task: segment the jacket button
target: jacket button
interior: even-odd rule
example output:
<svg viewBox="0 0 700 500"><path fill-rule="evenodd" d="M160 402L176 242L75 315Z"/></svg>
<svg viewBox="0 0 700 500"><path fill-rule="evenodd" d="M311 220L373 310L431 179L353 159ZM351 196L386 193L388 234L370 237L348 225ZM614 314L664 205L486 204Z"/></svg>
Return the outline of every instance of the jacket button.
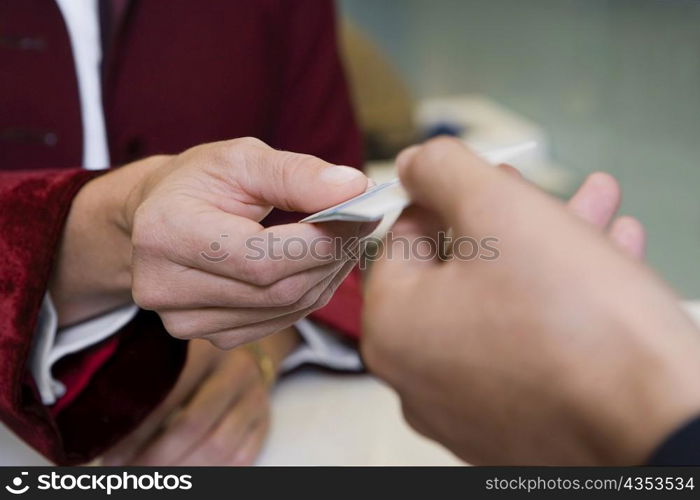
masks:
<svg viewBox="0 0 700 500"><path fill-rule="evenodd" d="M20 50L35 51L42 51L46 49L46 42L43 38L24 36L0 36L0 47Z"/></svg>
<svg viewBox="0 0 700 500"><path fill-rule="evenodd" d="M41 144L50 147L57 145L58 137L56 133L52 131L47 131L34 129L16 128L7 128L0 130L0 140L8 142L37 144Z"/></svg>
<svg viewBox="0 0 700 500"><path fill-rule="evenodd" d="M43 143L48 146L52 147L56 145L58 141L58 139L57 134L53 132L47 132L43 134Z"/></svg>

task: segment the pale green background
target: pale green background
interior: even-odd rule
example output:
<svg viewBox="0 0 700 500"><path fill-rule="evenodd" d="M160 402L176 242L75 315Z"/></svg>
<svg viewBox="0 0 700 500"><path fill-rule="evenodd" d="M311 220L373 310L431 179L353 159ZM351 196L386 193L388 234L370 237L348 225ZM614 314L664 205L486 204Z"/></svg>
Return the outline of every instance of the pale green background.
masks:
<svg viewBox="0 0 700 500"><path fill-rule="evenodd" d="M341 9L380 44L418 97L480 91L540 123L550 135L554 160L581 175L594 170L608 170L620 178L625 194L623 211L637 216L647 225L649 236L649 262L687 298L700 298L700 173L700 0L341 0Z"/></svg>

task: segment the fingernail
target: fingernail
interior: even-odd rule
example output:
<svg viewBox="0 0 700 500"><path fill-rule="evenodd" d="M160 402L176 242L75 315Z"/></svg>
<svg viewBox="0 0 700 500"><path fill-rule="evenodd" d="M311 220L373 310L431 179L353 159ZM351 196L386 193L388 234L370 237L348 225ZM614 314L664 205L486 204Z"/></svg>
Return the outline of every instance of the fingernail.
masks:
<svg viewBox="0 0 700 500"><path fill-rule="evenodd" d="M326 182L334 184L343 184L354 180L364 176L362 172L352 167L333 165L325 168L321 173L321 179Z"/></svg>
<svg viewBox="0 0 700 500"><path fill-rule="evenodd" d="M368 190L376 186L377 184L373 179L369 178L368 180L367 187Z"/></svg>

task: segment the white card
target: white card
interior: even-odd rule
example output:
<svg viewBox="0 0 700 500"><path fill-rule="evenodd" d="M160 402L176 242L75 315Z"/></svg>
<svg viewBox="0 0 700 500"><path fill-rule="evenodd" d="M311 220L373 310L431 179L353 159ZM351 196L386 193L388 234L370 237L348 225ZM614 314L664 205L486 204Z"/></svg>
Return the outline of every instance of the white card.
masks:
<svg viewBox="0 0 700 500"><path fill-rule="evenodd" d="M410 201L407 194L400 184L398 178L369 189L364 193L351 199L307 217L301 221L310 223L323 222L334 220L348 221L367 222L380 220L386 213L404 208Z"/></svg>
<svg viewBox="0 0 700 500"><path fill-rule="evenodd" d="M357 196L346 201L311 215L301 220L300 222L316 223L331 221L342 221L365 222L379 221L387 214L404 208L410 204L410 198L401 185L398 178L391 181L378 185ZM536 147L535 141L508 148L505 148L478 154L488 161L495 164L509 161L521 154Z"/></svg>

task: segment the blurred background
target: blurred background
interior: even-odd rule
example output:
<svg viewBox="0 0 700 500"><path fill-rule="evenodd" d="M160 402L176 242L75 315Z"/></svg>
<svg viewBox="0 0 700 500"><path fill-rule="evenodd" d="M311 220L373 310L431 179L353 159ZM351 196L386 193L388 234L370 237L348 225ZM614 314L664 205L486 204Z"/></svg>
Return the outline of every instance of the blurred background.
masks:
<svg viewBox="0 0 700 500"><path fill-rule="evenodd" d="M700 298L700 148L700 0L341 0L338 7L344 19L343 39L370 158L380 178L387 164L376 161L388 158L405 143L437 133L454 133L482 150L525 144L524 153L512 162L553 194L568 195L589 171L608 170L620 180L624 193L622 212L637 216L648 227L648 260L686 299Z"/></svg>

